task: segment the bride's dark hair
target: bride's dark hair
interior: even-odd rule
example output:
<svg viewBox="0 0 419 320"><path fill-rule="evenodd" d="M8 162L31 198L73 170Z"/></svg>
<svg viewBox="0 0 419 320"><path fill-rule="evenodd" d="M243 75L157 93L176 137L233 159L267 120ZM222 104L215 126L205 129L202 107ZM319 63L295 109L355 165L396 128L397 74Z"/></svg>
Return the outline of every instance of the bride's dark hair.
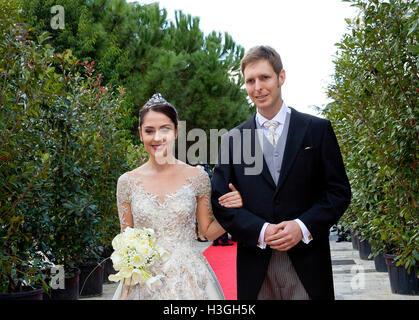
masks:
<svg viewBox="0 0 419 320"><path fill-rule="evenodd" d="M141 127L143 123L143 120L146 114L150 111L159 112L164 114L171 119L177 129L178 125L178 114L175 107L167 101L158 93L153 96L141 109L139 113L139 127Z"/></svg>

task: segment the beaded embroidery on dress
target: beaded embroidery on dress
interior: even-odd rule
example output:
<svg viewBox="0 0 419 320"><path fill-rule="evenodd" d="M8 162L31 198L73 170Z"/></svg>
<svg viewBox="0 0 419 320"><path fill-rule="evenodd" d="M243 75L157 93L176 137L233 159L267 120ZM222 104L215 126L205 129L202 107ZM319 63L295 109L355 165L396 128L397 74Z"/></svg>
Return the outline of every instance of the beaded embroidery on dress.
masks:
<svg viewBox="0 0 419 320"><path fill-rule="evenodd" d="M186 177L183 185L173 192L165 195L161 200L158 195L148 192L140 181L128 172L123 174L118 180L117 187L117 198L118 212L121 225L127 225L124 216L128 210L123 204L130 204L134 224L134 228L154 228L158 243L169 253L169 259L163 262L159 261L149 269L154 273L163 274L162 285L159 289L152 291L145 287L136 286L129 291L129 299L138 300L204 300L209 299L213 300L224 299L222 290L208 262L199 250L194 246L195 238L195 224L197 200L203 197L211 210L210 195L211 189L209 177L202 166L197 166L198 173L190 177ZM112 299L119 299L124 288L120 283Z"/></svg>

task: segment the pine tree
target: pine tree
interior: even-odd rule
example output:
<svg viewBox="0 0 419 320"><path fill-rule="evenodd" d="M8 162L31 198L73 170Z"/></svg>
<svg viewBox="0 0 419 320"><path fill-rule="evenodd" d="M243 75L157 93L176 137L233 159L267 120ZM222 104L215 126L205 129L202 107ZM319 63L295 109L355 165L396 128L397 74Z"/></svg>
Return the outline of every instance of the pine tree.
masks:
<svg viewBox="0 0 419 320"><path fill-rule="evenodd" d="M240 60L244 53L243 48L235 43L230 35L212 32L205 37L199 26L199 18L184 14L180 11L175 13L175 21L168 21L166 9L160 9L158 4L142 5L135 3L128 3L124 0L69 0L63 1L41 0L24 1L25 14L33 26L39 31L50 31L53 35L51 44L59 50L72 49L74 55L84 60L94 60L98 71L104 74L104 82L126 88L125 108L130 109L130 117L124 120L121 126L131 131L133 140L139 142L137 131L139 109L154 93L159 92L177 107L181 119L186 121L188 128L200 128L206 131L208 135L211 128L223 128L230 129L248 118L253 110L247 101L240 72ZM51 30L49 23L51 18L50 7L56 4L62 5L65 10L65 30Z"/></svg>

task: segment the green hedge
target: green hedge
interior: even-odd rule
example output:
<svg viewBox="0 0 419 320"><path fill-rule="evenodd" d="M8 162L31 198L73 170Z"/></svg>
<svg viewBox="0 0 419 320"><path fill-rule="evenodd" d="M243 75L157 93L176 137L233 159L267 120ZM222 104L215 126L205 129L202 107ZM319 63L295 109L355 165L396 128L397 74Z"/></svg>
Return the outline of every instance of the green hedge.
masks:
<svg viewBox="0 0 419 320"><path fill-rule="evenodd" d="M67 275L73 266L99 261L100 257L113 238L120 230L116 206L116 182L121 174L139 165L145 155L144 150L133 146L131 142L122 137L127 134L119 126L127 111L121 107L123 99L122 88L115 89L102 83L103 75L95 73L93 61L78 62L71 52L57 53L47 44L48 34L37 34L18 17L19 2L0 0L0 104L0 292L20 292L24 287L42 285L48 290L49 265L42 260L41 251L52 263L64 265Z"/></svg>
<svg viewBox="0 0 419 320"><path fill-rule="evenodd" d="M417 169L419 155L418 146L419 64L418 54L419 18L418 1L380 1L351 0L346 1L359 8L359 15L353 20L348 20L348 31L338 45L333 82L328 89L328 95L333 101L324 109L324 115L331 120L339 140L353 192L352 203L342 220L360 233L361 239L369 240L376 254L383 252L398 255L398 265L404 265L406 269L416 268L419 257L419 219L417 199L419 192L418 188Z"/></svg>

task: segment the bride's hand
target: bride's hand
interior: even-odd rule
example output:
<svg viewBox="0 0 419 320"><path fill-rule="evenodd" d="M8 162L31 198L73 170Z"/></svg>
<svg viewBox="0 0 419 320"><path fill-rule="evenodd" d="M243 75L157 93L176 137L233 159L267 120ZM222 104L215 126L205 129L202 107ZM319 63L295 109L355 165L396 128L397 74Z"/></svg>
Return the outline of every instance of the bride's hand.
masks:
<svg viewBox="0 0 419 320"><path fill-rule="evenodd" d="M237 190L231 182L229 185L230 190L232 190L232 191L222 196L218 199L220 204L221 205L228 208L241 208L243 205L243 203L241 195Z"/></svg>

